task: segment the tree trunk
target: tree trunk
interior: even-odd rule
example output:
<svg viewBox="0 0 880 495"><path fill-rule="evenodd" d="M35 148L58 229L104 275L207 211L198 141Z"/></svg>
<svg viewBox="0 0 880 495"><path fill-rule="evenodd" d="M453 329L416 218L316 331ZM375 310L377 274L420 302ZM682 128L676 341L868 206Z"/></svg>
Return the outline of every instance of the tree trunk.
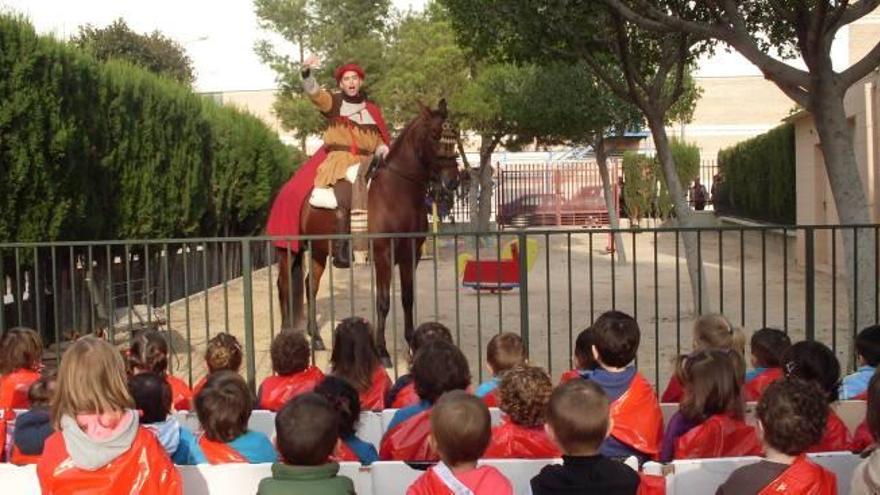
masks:
<svg viewBox="0 0 880 495"><path fill-rule="evenodd" d="M604 137L600 133L594 143L596 158L600 173L605 201L609 216L609 222L612 229L615 229L614 240L618 264L623 265L627 263L624 243L622 234L616 230L620 228L618 210L618 204L615 204L615 199L612 193L612 189L607 162Z"/></svg>
<svg viewBox="0 0 880 495"><path fill-rule="evenodd" d="M485 232L489 230L489 224L491 216L491 210L493 195L493 170L491 162L491 156L498 143L498 138L484 135L481 137L480 158L480 164L478 169L471 169L471 187L469 193L469 200L471 216L471 229L475 232Z"/></svg>
<svg viewBox="0 0 880 495"><path fill-rule="evenodd" d="M660 160L669 192L672 197L674 214L679 226L684 227L694 227L693 213L688 205L679 179L662 116L655 113L645 112L653 137L657 154ZM684 246L694 306L693 310L694 314L704 314L712 311L710 297L706 285L706 273L698 255L697 236L696 232L681 232L682 241Z"/></svg>

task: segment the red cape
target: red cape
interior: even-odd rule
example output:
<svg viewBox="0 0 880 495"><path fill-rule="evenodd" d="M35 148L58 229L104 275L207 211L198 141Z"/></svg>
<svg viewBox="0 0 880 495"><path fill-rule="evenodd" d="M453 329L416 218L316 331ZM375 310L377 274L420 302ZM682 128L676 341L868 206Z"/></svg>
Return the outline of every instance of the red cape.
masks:
<svg viewBox="0 0 880 495"><path fill-rule="evenodd" d="M808 449L807 453L820 452L832 452L849 450L851 442L850 434L845 424L835 412L831 410L828 417L823 435L819 443Z"/></svg>
<svg viewBox="0 0 880 495"><path fill-rule="evenodd" d="M783 378L783 372L781 368L768 368L756 376L749 383L745 384L743 389L745 400L750 401L758 401L761 397L768 386L779 379Z"/></svg>
<svg viewBox="0 0 880 495"><path fill-rule="evenodd" d="M530 459L557 458L561 456L559 449L547 436L543 426L529 428L513 423L509 418L505 418L501 425L494 427L489 445L482 458L511 458Z"/></svg>
<svg viewBox="0 0 880 495"><path fill-rule="evenodd" d="M684 387L675 374L670 379L667 386L662 395L661 400L664 403L677 403L682 400L684 393Z"/></svg>
<svg viewBox="0 0 880 495"><path fill-rule="evenodd" d="M61 432L55 432L46 441L43 455L37 465L37 473L43 495L116 495L121 493L144 495L173 495L182 494L182 482L178 472L154 435L143 427L140 427L129 450L108 464L94 471L83 470L74 466L67 451Z"/></svg>
<svg viewBox="0 0 880 495"><path fill-rule="evenodd" d="M192 392L186 383L182 380L172 375L166 375L166 380L172 390L172 402L174 409L179 411L184 410L188 411L192 409L192 405L191 401L193 396Z"/></svg>
<svg viewBox="0 0 880 495"><path fill-rule="evenodd" d="M580 370L574 369L564 372L561 377L559 384L563 384L575 379L581 378L579 371Z"/></svg>
<svg viewBox="0 0 880 495"><path fill-rule="evenodd" d="M496 468L489 466L483 466L455 477L474 494L513 495L511 483ZM451 489L435 474L433 466L418 478L406 491L406 495L454 495Z"/></svg>
<svg viewBox="0 0 880 495"><path fill-rule="evenodd" d="M0 409L26 409L29 407L28 390L31 384L40 378L40 373L36 371L25 369L18 369L0 378Z"/></svg>
<svg viewBox="0 0 880 495"><path fill-rule="evenodd" d="M829 495L837 493L835 475L818 465L811 462L802 455L796 459L794 463L768 485L760 491L758 495L774 495L782 493L789 495Z"/></svg>
<svg viewBox="0 0 880 495"><path fill-rule="evenodd" d="M381 411L384 407L384 398L392 386L392 382L381 363L374 371L371 381L371 385L369 389L359 394L362 411Z"/></svg>
<svg viewBox="0 0 880 495"><path fill-rule="evenodd" d="M637 495L666 495L666 478L661 475L651 475L640 472L639 475L640 479L640 483L637 491Z"/></svg>
<svg viewBox="0 0 880 495"><path fill-rule="evenodd" d="M379 457L383 460L426 461L438 461L439 457L429 444L429 439L431 431L430 420L430 409L417 414L393 427L385 433L381 442Z"/></svg>
<svg viewBox="0 0 880 495"><path fill-rule="evenodd" d="M393 401L390 405L390 409L401 409L416 404L421 400L415 389L414 382L410 382L399 390Z"/></svg>
<svg viewBox="0 0 880 495"><path fill-rule="evenodd" d="M22 465L37 464L42 456L41 454L31 455L24 454L19 450L18 446L14 445L11 452L10 457L10 463L17 465Z"/></svg>
<svg viewBox="0 0 880 495"><path fill-rule="evenodd" d="M210 440L205 435L201 435L197 441L208 463L213 464L242 463L250 462L240 453L226 443Z"/></svg>
<svg viewBox="0 0 880 495"><path fill-rule="evenodd" d="M259 409L265 409L277 412L290 400L299 395L310 392L324 379L324 375L318 367L310 366L303 371L287 376L270 376L264 380L260 388L260 396L258 400Z"/></svg>
<svg viewBox="0 0 880 495"><path fill-rule="evenodd" d="M481 399L487 407L498 407L498 387L482 397Z"/></svg>
<svg viewBox="0 0 880 495"><path fill-rule="evenodd" d="M611 434L617 439L633 448L654 458L659 454L663 430L663 419L660 407L653 389L640 373L636 373L628 390L620 397L611 404L610 413L613 423Z"/></svg>
<svg viewBox="0 0 880 495"><path fill-rule="evenodd" d="M345 442L340 439L337 443L334 453L332 455L332 459L337 462L360 462L360 459L357 455Z"/></svg>
<svg viewBox="0 0 880 495"><path fill-rule="evenodd" d="M695 427L679 438L676 443L675 454L676 459L733 457L755 455L762 455L763 447L754 428L743 421L735 419L723 414L719 414L711 417L701 424Z"/></svg>
<svg viewBox="0 0 880 495"><path fill-rule="evenodd" d="M863 421L857 428L850 443L849 450L856 452L862 452L876 442L869 429L866 421Z"/></svg>

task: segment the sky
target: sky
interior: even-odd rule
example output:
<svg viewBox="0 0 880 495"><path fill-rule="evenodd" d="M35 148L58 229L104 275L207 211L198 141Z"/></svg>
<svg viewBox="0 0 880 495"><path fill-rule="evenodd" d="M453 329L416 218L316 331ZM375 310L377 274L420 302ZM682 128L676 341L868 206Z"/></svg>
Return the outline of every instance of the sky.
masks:
<svg viewBox="0 0 880 495"><path fill-rule="evenodd" d="M250 0L0 0L0 11L18 12L28 17L40 33L51 34L64 39L76 34L78 26L89 23L100 28L120 17L124 18L130 27L139 32L158 30L182 44L192 59L196 70L196 90L202 92L269 89L275 87L275 74L255 56L253 48L257 40L266 39L293 51L293 46L286 46L280 38L259 28ZM711 58L700 62L696 75L703 77L723 77L760 74L757 68L735 53L728 53L722 50ZM428 0L393 0L393 5L402 10L421 10ZM838 53L838 57L846 58L844 53Z"/></svg>

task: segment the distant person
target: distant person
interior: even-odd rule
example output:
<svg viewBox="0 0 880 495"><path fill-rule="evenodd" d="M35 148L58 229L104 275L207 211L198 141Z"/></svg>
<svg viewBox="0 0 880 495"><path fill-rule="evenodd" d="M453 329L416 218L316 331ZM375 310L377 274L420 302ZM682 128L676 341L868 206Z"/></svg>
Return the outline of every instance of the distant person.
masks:
<svg viewBox="0 0 880 495"><path fill-rule="evenodd" d="M526 359L526 351L524 342L519 335L509 332L504 332L494 336L487 345L486 366L492 376L489 380L479 385L474 394L480 398L490 407L498 407L497 389L503 373L517 366L525 365Z"/></svg>
<svg viewBox="0 0 880 495"><path fill-rule="evenodd" d="M274 374L268 377L262 382L257 395L259 408L278 412L288 401L299 395L310 392L324 379L324 375L319 368L310 364L311 355L308 341L302 332L290 331L280 332L273 340L270 349L271 361Z"/></svg>
<svg viewBox="0 0 880 495"><path fill-rule="evenodd" d="M746 373L746 382L743 395L747 401L758 401L766 388L771 383L783 377L784 373L781 367L782 354L791 346L790 338L783 331L772 328L761 328L753 334L750 341L752 369Z"/></svg>
<svg viewBox="0 0 880 495"><path fill-rule="evenodd" d="M861 330L857 336L855 344L858 358L858 369L853 373L846 376L842 381L839 395L841 400L860 399L866 399L868 383L873 375L880 361L880 325L872 325Z"/></svg>
<svg viewBox="0 0 880 495"><path fill-rule="evenodd" d="M690 189L690 196L691 202L694 206L695 210L700 211L704 210L708 200L708 195L705 186L700 183L700 179L696 178L693 185Z"/></svg>

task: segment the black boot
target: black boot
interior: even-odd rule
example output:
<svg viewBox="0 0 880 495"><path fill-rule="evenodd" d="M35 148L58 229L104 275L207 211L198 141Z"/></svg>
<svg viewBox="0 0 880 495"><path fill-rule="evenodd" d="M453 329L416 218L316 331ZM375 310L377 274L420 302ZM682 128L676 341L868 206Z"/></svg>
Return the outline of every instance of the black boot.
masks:
<svg viewBox="0 0 880 495"><path fill-rule="evenodd" d="M333 241L333 266L341 269L350 267L351 263L350 256L349 239L338 239ZM341 208L337 208L336 215L336 226L337 234L342 235L346 235L350 234L350 214L349 210Z"/></svg>

